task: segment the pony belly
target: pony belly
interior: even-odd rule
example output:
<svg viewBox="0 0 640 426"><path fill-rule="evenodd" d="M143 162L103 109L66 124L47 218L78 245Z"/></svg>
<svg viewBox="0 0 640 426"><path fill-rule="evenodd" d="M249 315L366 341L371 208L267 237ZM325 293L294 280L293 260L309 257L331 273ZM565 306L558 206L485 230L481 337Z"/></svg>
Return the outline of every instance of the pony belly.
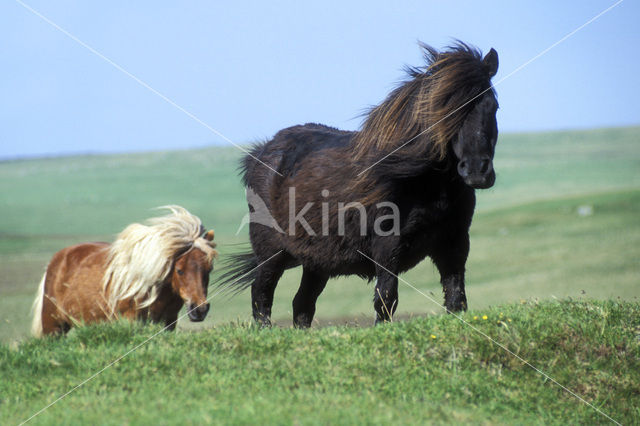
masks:
<svg viewBox="0 0 640 426"><path fill-rule="evenodd" d="M105 301L102 291L90 290L85 289L82 293L73 291L75 294L65 298L62 304L61 311L72 325L89 324L104 321L114 317L111 313Z"/></svg>

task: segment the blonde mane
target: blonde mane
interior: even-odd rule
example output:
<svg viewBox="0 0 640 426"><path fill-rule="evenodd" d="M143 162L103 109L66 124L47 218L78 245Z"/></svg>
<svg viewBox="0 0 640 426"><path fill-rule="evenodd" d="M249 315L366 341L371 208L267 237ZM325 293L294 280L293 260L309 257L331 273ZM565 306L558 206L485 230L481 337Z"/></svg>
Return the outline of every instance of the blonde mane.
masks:
<svg viewBox="0 0 640 426"><path fill-rule="evenodd" d="M163 206L172 212L168 215L149 219L146 225L135 223L130 225L119 234L109 250L104 277L102 283L112 314L120 301L132 298L137 302L139 308L148 307L157 299L160 286L167 278L179 253L194 247L198 248L205 253L210 263L217 256L214 243L202 237L204 229L199 218L191 214L185 209L179 206Z"/></svg>

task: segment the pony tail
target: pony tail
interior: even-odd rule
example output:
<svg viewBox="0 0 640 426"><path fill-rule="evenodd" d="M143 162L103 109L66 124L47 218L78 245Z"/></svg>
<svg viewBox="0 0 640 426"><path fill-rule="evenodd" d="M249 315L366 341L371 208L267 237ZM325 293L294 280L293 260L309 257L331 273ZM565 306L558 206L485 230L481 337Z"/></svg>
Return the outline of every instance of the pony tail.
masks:
<svg viewBox="0 0 640 426"><path fill-rule="evenodd" d="M46 277L46 270L43 275L37 290L36 297L32 306L31 313L33 317L31 329L31 334L35 337L42 337L43 331L42 319L42 315L44 296L44 289Z"/></svg>
<svg viewBox="0 0 640 426"><path fill-rule="evenodd" d="M221 275L216 281L215 286L222 289L223 292L230 292L235 295L250 287L257 277L258 259L253 251L246 252L229 255L223 266Z"/></svg>

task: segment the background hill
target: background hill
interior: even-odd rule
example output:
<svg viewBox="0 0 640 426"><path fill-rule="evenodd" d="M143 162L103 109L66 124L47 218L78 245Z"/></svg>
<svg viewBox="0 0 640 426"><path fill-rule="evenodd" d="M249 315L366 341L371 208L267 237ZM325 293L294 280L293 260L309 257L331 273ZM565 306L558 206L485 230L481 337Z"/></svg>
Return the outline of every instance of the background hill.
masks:
<svg viewBox="0 0 640 426"><path fill-rule="evenodd" d="M580 131L501 135L494 164L499 176L494 189L478 192L478 209L472 227L470 260L467 265L467 286L469 306L476 309L507 302L558 297L637 300L640 293L640 127ZM7 161L0 163L0 341L7 342L27 336L29 309L39 278L52 254L66 245L91 240L110 241L125 225L157 214L151 208L166 204L180 204L202 218L206 226L214 228L222 256L245 247L248 228L236 232L247 209L236 166L242 153L236 149L216 147L198 150L144 153L129 155L85 156ZM369 325L372 320L373 287L354 277L331 280L319 300L316 316L320 324L356 322ZM250 317L249 292L231 299L215 295L205 327ZM291 302L300 278L300 270L288 271L275 293L274 317L282 326L291 324ZM436 270L428 258L403 278L440 302L442 298ZM406 317L441 311L437 305L400 283L399 317ZM180 322L179 329L193 327L187 322Z"/></svg>

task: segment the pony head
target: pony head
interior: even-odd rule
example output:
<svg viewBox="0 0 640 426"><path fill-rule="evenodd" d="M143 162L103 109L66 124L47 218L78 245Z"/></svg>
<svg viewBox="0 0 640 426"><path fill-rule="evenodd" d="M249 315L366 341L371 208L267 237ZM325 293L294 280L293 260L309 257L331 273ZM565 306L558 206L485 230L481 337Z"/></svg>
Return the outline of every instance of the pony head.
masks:
<svg viewBox="0 0 640 426"><path fill-rule="evenodd" d="M456 136L452 139L452 149L458 161L457 166L457 172L468 186L478 189L485 189L491 187L495 182L495 172L492 164L498 133L496 114L498 104L493 90L487 90L479 95L471 110L468 114ZM490 79L497 72L498 62L497 52L493 49L484 57L483 62L486 66L487 72Z"/></svg>
<svg viewBox="0 0 640 426"><path fill-rule="evenodd" d="M179 255L175 261L171 275L171 285L173 290L183 301L186 307L189 319L194 322L199 322L204 320L211 306L207 300L207 296L209 281L209 276L213 268L212 261L217 255L217 251L214 249L216 245L213 241L214 231L210 230L201 237L195 240L192 246L183 253Z"/></svg>
<svg viewBox="0 0 640 426"><path fill-rule="evenodd" d="M148 307L156 301L163 286L170 285L173 292L181 298L189 309L190 320L202 321L208 310L208 304L206 300L207 290L213 260L218 254L213 241L214 231L205 232L200 219L179 206L165 206L172 214L150 219L144 224L132 224L120 233L110 248L103 283L111 311L115 314L119 303L126 300L134 300L139 309Z"/></svg>
<svg viewBox="0 0 640 426"><path fill-rule="evenodd" d="M410 78L390 93L383 102L369 111L361 129L354 137L353 150L355 157L363 166L370 165L356 180L355 188L368 195L363 200L369 205L387 196L385 187L378 185L379 190L371 189L379 182L419 175L428 170L445 167L458 174L467 186L478 189L491 187L496 182L492 162L498 133L496 119L498 104L491 80L498 70L498 53L492 48L484 58L478 49L458 41L443 52L421 43L426 65L421 67L408 67L407 71Z"/></svg>

